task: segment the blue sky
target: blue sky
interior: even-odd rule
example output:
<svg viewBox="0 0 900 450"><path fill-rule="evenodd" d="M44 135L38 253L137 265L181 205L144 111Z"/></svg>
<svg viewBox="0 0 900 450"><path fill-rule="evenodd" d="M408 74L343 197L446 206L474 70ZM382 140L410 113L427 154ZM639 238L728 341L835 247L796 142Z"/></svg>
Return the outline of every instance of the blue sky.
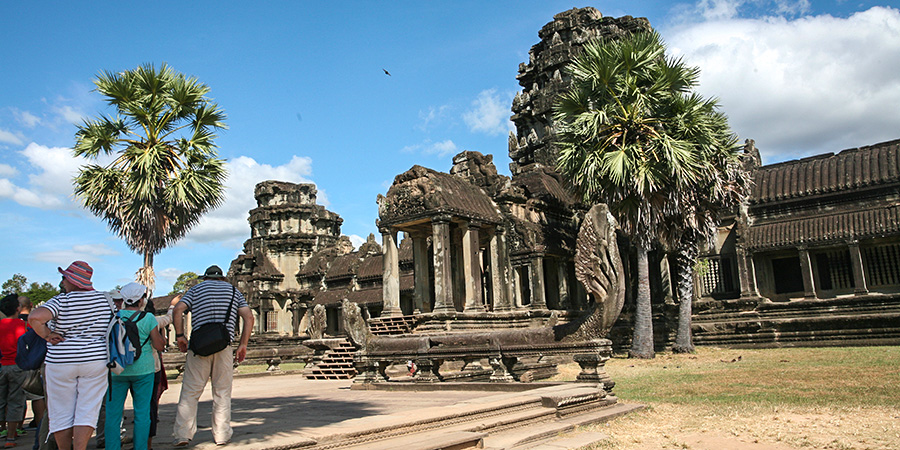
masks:
<svg viewBox="0 0 900 450"><path fill-rule="evenodd" d="M83 258L95 267L95 285L103 290L130 281L142 260L71 198L71 179L81 162L71 157L76 122L109 111L91 83L100 70L124 71L145 63L166 64L211 86L211 95L227 113L229 128L217 139L220 155L230 162L226 204L205 218L184 240L156 256L157 293L167 293L179 272L201 272L212 263L227 268L250 234L246 213L254 206L253 185L266 179L317 183L320 204L344 217L342 231L357 242L376 231L376 195L385 192L396 175L417 164L447 172L453 155L466 149L492 154L499 171L508 175L507 139L511 100L519 87L514 77L541 29L559 11L592 5L606 16L646 16L668 43L670 52L701 68L701 93L718 97L737 134L754 139L768 163L900 138L900 12L896 3L883 1L777 1L729 0L684 2L528 0L524 1L382 2L169 2L0 2L0 203L0 233L4 257L0 263L0 282L20 272L31 281L58 281L55 268Z"/></svg>

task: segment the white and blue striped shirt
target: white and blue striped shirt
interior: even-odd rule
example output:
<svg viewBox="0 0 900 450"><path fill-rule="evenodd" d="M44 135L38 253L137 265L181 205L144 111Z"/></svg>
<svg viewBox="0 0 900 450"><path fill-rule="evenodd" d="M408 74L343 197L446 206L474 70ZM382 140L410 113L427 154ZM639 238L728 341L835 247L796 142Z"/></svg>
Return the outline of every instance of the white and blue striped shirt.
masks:
<svg viewBox="0 0 900 450"><path fill-rule="evenodd" d="M206 323L223 323L228 316L226 324L230 335L234 335L238 316L237 309L248 305L242 294L226 281L218 280L206 280L192 287L185 293L180 302L185 303L191 314L191 328L195 329ZM231 310L227 310L233 296L234 300Z"/></svg>
<svg viewBox="0 0 900 450"><path fill-rule="evenodd" d="M53 319L49 325L53 331L63 336L64 341L55 345L47 345L46 362L53 364L78 363L107 360L108 328L113 316L110 302L102 292L93 290L91 291L77 291L59 294L41 305L51 311Z"/></svg>

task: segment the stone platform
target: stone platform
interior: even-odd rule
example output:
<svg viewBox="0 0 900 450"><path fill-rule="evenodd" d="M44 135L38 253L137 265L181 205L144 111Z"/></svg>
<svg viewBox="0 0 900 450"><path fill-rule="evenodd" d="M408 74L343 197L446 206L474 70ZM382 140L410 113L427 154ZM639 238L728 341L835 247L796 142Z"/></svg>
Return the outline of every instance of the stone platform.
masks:
<svg viewBox="0 0 900 450"><path fill-rule="evenodd" d="M517 392L503 392L481 390L416 390L402 391L350 390L350 380L307 380L298 374L235 378L232 409L233 440L226 448L231 450L332 449L387 449L402 448L406 450L487 448L492 449L522 449L550 445L544 448L579 448L604 437L596 433L559 434L572 432L577 426L606 421L642 407L641 405L614 403L615 397L593 400L586 398L597 392L595 385L535 383L535 389ZM181 384L173 383L161 398L159 434L152 444L155 450L170 450L172 425ZM201 398L198 433L188 448L205 449L222 448L213 444L210 428L211 394L209 385ZM130 408L126 415L131 418Z"/></svg>

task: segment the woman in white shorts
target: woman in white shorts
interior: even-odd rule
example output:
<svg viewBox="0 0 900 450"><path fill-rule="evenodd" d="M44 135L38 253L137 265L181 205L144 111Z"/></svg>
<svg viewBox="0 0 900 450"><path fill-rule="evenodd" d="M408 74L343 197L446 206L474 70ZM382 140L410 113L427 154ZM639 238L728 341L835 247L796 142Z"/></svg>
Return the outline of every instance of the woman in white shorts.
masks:
<svg viewBox="0 0 900 450"><path fill-rule="evenodd" d="M49 343L45 361L46 389L49 423L49 430L54 436L60 450L86 450L88 442L96 427L100 406L107 389L107 331L113 316L113 311L105 295L94 290L90 280L93 270L85 261L75 261L65 270L58 268L63 277L61 285L64 291L31 312L28 321L32 328Z"/></svg>

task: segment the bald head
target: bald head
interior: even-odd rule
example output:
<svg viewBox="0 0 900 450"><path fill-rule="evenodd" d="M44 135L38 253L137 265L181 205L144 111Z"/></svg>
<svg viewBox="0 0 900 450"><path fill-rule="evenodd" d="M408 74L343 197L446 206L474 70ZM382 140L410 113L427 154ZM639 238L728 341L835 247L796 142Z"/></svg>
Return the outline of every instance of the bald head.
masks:
<svg viewBox="0 0 900 450"><path fill-rule="evenodd" d="M32 304L31 300L28 297L24 296L19 296L18 299L22 314L29 314L31 310Z"/></svg>

